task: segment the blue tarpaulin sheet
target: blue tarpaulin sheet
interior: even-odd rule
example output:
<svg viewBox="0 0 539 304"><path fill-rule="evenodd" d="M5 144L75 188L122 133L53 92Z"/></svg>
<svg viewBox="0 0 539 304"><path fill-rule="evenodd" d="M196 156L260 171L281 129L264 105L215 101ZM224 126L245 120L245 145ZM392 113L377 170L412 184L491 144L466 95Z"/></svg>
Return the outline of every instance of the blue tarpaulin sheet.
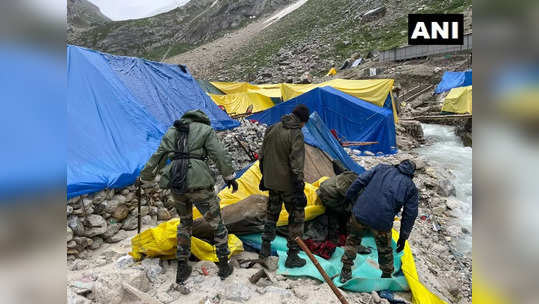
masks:
<svg viewBox="0 0 539 304"><path fill-rule="evenodd" d="M462 87L472 85L472 70L461 72L445 72L442 79L438 85L435 90L435 95L452 89L458 87Z"/></svg>
<svg viewBox="0 0 539 304"><path fill-rule="evenodd" d="M310 91L262 112L251 115L249 118L270 125L279 121L282 115L290 113L297 104L304 104L309 108L311 112L317 112L324 123L329 129L335 129L340 137L346 141L363 142L379 142L375 144L357 147L357 148L363 151L369 151L374 153L393 154L397 152L394 120L391 108L382 108L330 87L323 87L314 89Z"/></svg>
<svg viewBox="0 0 539 304"><path fill-rule="evenodd" d="M141 59L110 55L74 46L67 46L68 63L67 68L68 83L67 98L68 131L67 180L67 194L68 198L109 188L123 187L133 183L143 166L158 146L161 138L173 121L179 118L187 111L194 109L202 109L210 118L213 127L217 129L227 129L240 124L229 117L215 105L186 71L177 66L146 61Z"/></svg>
<svg viewBox="0 0 539 304"><path fill-rule="evenodd" d="M327 153L334 159L338 159L350 170L360 174L366 170L350 158L350 157L331 133L329 129L325 126L317 112L313 112L310 116L310 118L308 122L302 130L304 134L305 141L306 143L316 147Z"/></svg>

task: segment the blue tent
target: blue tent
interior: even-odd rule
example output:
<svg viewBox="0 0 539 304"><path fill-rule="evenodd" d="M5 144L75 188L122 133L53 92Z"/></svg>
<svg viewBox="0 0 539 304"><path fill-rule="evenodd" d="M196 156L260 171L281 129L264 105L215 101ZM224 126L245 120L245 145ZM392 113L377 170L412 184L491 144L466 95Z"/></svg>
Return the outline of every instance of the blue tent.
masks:
<svg viewBox="0 0 539 304"><path fill-rule="evenodd" d="M366 170L350 158L350 157L344 150L321 119L317 112L313 112L310 116L310 118L308 122L302 130L304 134L305 143L317 147L329 154L334 159L340 160L346 168L359 174L360 174Z"/></svg>
<svg viewBox="0 0 539 304"><path fill-rule="evenodd" d="M157 63L135 58L116 56L74 46L67 46L68 61L67 70L68 83L67 98L68 130L67 184L67 194L68 198L109 188L123 187L133 183L145 163L157 148L161 138L171 124L188 110L201 109L209 116L215 129L225 129L238 126L238 122L232 119L217 107L203 91L185 69L172 65Z"/></svg>
<svg viewBox="0 0 539 304"><path fill-rule="evenodd" d="M442 79L438 85L435 90L435 94L438 94L447 91L451 90L452 88L461 87L472 85L472 69L464 72L445 72Z"/></svg>
<svg viewBox="0 0 539 304"><path fill-rule="evenodd" d="M330 129L335 129L340 137L344 138L345 141L374 142L379 142L376 144L357 147L363 151L369 151L375 153L392 154L397 153L395 127L392 109L382 108L330 87L323 87L314 89L297 97L262 112L251 115L249 118L270 125L279 121L282 115L290 113L297 104L304 104L309 108L311 112L318 112L322 121Z"/></svg>

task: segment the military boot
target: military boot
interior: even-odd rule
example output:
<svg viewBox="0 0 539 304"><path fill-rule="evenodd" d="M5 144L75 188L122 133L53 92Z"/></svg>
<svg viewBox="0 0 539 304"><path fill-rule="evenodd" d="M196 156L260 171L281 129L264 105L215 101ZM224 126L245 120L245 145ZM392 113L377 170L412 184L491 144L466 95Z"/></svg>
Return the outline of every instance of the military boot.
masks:
<svg viewBox="0 0 539 304"><path fill-rule="evenodd" d="M228 259L228 257L221 257L223 258L219 258L218 267L218 274L222 281L223 280L225 279L232 274L233 270L233 266L229 264Z"/></svg>
<svg viewBox="0 0 539 304"><path fill-rule="evenodd" d="M306 263L305 259L300 258L298 254L300 252L297 250L290 250L289 249L287 258L285 262L285 267L290 268L292 268L303 267Z"/></svg>
<svg viewBox="0 0 539 304"><path fill-rule="evenodd" d="M341 272L340 278L340 282L343 283L344 283L351 279L352 277L351 271L351 267L349 266L345 266L343 265Z"/></svg>
<svg viewBox="0 0 539 304"><path fill-rule="evenodd" d="M381 278L391 278L392 276L392 274L390 273L382 273Z"/></svg>
<svg viewBox="0 0 539 304"><path fill-rule="evenodd" d="M259 259L264 259L268 257L270 255L271 251L271 243L267 241L263 241L261 247L261 249L259 255Z"/></svg>
<svg viewBox="0 0 539 304"><path fill-rule="evenodd" d="M177 284L181 284L185 282L190 275L192 271L192 267L187 264L187 261L178 261L177 271L176 282Z"/></svg>

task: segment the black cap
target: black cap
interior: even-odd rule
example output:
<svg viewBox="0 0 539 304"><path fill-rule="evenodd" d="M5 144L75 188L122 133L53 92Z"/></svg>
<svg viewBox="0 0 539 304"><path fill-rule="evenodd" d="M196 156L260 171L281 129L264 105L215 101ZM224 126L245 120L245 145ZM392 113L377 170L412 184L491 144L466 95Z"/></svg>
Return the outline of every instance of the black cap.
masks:
<svg viewBox="0 0 539 304"><path fill-rule="evenodd" d="M301 122L306 122L309 120L309 116L310 112L308 108L303 104L300 104L296 106L292 112L295 116L299 118Z"/></svg>

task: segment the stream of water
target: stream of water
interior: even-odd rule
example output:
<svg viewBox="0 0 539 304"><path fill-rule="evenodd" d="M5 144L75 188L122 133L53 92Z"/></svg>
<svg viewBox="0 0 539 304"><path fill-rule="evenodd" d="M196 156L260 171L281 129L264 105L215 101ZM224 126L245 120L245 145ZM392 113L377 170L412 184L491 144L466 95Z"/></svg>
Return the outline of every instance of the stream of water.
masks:
<svg viewBox="0 0 539 304"><path fill-rule="evenodd" d="M452 181L456 190L456 198L462 202L462 207L459 211L459 215L458 219L460 225L471 232L458 240L457 249L463 253L467 253L471 252L472 246L472 157L472 148L463 146L462 142L458 136L454 132L455 127L449 126L429 124L422 124L425 139L427 144L415 150L434 166L448 169L453 173L455 177Z"/></svg>

